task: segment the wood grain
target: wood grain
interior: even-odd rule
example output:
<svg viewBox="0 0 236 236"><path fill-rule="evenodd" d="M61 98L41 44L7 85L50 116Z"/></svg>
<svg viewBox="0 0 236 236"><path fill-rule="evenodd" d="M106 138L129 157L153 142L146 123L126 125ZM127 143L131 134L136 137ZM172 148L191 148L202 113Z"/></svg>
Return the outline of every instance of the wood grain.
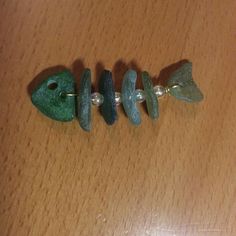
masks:
<svg viewBox="0 0 236 236"><path fill-rule="evenodd" d="M1 21L0 26L0 105L1 109L0 124L1 131L0 170L0 235L24 236L28 235L38 236L109 236L136 235L140 236L199 235L221 236L236 235L236 95L235 91L236 79L235 9L236 4L235 0L180 0L176 1L172 0L102 0L98 1L86 0L0 0ZM160 119L154 124L147 116L145 109L141 106L142 124L138 128L131 125L120 107L118 121L112 128L106 125L95 107L92 112L93 131L88 134L80 129L77 121L69 123L59 123L51 120L41 114L32 106L29 94L43 76L66 67L70 68L78 79L83 67L91 68L96 90L98 78L102 68L113 70L116 89L120 89L123 73L128 68L136 69L140 75L141 70L148 70L153 78L153 82L165 81L171 72L184 59L192 60L194 78L204 93L206 98L202 103L194 105L185 104L170 97L163 98L160 102Z"/></svg>

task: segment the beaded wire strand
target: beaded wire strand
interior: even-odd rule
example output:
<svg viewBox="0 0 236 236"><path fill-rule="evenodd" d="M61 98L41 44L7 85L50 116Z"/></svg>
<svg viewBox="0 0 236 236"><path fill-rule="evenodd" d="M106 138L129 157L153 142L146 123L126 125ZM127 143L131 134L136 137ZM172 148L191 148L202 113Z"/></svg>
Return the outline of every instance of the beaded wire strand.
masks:
<svg viewBox="0 0 236 236"><path fill-rule="evenodd" d="M172 88L176 88L180 86L181 85L175 85L168 87L170 86L165 87L161 85L157 85L152 89L154 89L155 95L159 98L164 96L164 95L169 93L171 87ZM91 100L92 104L96 106L100 106L103 102L104 100L103 95L98 92L95 92L91 94ZM144 90L140 89L136 89L135 93L136 97L136 101L140 103L144 102L146 99ZM117 106L121 104L122 103L121 94L120 92L115 92L115 98L116 104ZM64 96L72 97L76 97L80 95L77 93L62 93L64 92L60 93Z"/></svg>

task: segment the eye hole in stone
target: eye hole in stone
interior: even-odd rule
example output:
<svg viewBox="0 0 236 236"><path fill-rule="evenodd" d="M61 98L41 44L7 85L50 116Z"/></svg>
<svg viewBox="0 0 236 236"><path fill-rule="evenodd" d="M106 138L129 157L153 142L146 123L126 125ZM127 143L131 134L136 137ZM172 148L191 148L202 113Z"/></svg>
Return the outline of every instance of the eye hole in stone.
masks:
<svg viewBox="0 0 236 236"><path fill-rule="evenodd" d="M49 80L51 81L48 81L47 85L48 89L53 90L55 90L58 86L57 82L53 80Z"/></svg>

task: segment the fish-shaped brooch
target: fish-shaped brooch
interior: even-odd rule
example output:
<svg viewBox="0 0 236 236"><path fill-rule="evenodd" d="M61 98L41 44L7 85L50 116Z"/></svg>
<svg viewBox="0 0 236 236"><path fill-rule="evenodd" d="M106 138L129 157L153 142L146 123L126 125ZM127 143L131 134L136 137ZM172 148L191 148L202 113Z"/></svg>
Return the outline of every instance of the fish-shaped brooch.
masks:
<svg viewBox="0 0 236 236"><path fill-rule="evenodd" d="M124 78L122 84L121 92L116 92L113 81L111 72L105 69L101 75L98 86L98 92L91 93L91 73L90 69L85 69L81 76L79 85L77 90L74 75L68 70L52 75L45 79L33 92L31 98L34 105L46 116L54 120L65 122L70 121L77 118L82 129L86 131L91 131L91 108L92 104L100 107L101 114L108 125L112 125L118 118L116 106L122 104L126 114L132 124L137 125L141 124L141 118L137 103L146 102L147 110L151 119L157 119L159 116L159 106L158 99L166 94L170 94L177 99L185 101L190 103L199 102L204 98L202 93L192 78L192 62L186 62L170 76L167 82L167 86L158 85L154 86L149 74L145 71L141 73L141 78L143 86L143 90L135 88L137 77L137 71L130 69L124 74Z"/></svg>

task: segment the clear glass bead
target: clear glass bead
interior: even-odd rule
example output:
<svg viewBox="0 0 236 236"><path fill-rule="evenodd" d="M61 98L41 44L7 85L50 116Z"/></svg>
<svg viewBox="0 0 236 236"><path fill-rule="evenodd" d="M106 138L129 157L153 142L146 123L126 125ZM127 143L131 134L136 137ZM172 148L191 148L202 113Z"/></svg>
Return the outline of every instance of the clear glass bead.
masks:
<svg viewBox="0 0 236 236"><path fill-rule="evenodd" d="M91 94L91 101L93 105L99 106L103 103L104 99L102 95L100 94L101 93L95 92Z"/></svg>
<svg viewBox="0 0 236 236"><path fill-rule="evenodd" d="M166 88L160 85L156 85L154 88L154 91L157 97L159 97L164 96L166 92Z"/></svg>
<svg viewBox="0 0 236 236"><path fill-rule="evenodd" d="M136 97L136 101L140 103L144 101L145 99L145 92L143 90L139 89L138 88L135 92Z"/></svg>
<svg viewBox="0 0 236 236"><path fill-rule="evenodd" d="M121 103L121 93L119 92L115 92L115 99L116 105L120 105Z"/></svg>

